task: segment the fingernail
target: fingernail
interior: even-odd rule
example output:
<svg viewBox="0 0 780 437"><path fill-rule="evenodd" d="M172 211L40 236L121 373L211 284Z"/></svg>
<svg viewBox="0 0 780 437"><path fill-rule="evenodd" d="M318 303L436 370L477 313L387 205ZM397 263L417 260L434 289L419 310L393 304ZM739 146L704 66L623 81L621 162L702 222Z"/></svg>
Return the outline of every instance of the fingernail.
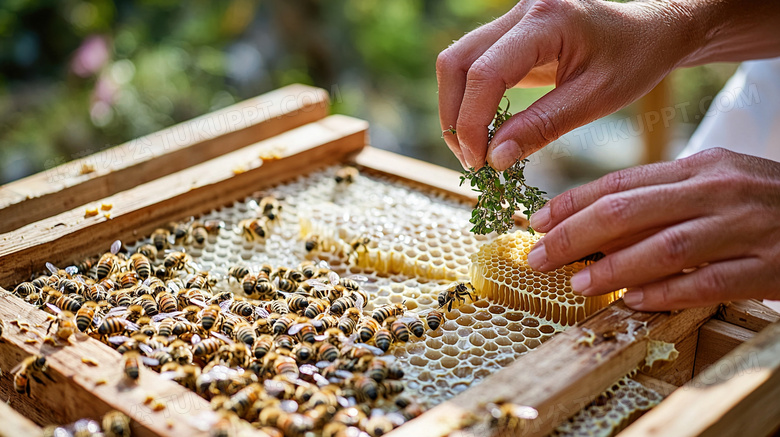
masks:
<svg viewBox="0 0 780 437"><path fill-rule="evenodd" d="M459 140L460 148L467 166L470 168L476 168L477 165L473 156L470 149L463 142Z"/></svg>
<svg viewBox="0 0 780 437"><path fill-rule="evenodd" d="M589 269L585 269L575 274L571 279L571 285L573 290L577 293L581 294L589 288L591 284L591 274Z"/></svg>
<svg viewBox="0 0 780 437"><path fill-rule="evenodd" d="M544 207L532 215L530 219L530 223L533 228L544 229L549 224L550 220L550 209L546 204Z"/></svg>
<svg viewBox="0 0 780 437"><path fill-rule="evenodd" d="M521 152L520 148L514 140L507 140L493 149L490 155L490 162L493 167L500 171L510 167L518 158Z"/></svg>
<svg viewBox="0 0 780 437"><path fill-rule="evenodd" d="M534 270L538 270L542 268L547 262L547 257L545 248L543 243L539 242L530 252L527 257L527 262Z"/></svg>
<svg viewBox="0 0 780 437"><path fill-rule="evenodd" d="M629 307L634 307L639 306L643 302L644 296L644 292L640 289L635 289L631 291L624 294L623 299L625 304Z"/></svg>

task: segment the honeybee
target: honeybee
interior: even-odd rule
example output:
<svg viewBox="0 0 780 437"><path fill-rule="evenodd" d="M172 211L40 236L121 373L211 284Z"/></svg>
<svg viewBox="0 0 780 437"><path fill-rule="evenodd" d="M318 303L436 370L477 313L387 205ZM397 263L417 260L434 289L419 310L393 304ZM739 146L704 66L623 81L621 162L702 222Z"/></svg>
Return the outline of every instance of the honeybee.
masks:
<svg viewBox="0 0 780 437"><path fill-rule="evenodd" d="M46 358L40 355L33 355L26 358L10 370L13 375L14 389L20 394L26 394L30 397L30 377L41 385L45 385L42 380L38 377L39 374L44 376L54 383L54 379L47 373L48 367Z"/></svg>
<svg viewBox="0 0 780 437"><path fill-rule="evenodd" d="M278 200L272 196L266 196L261 199L260 204L258 208L258 213L259 213L267 218L271 221L278 219L281 213L282 207Z"/></svg>
<svg viewBox="0 0 780 437"><path fill-rule="evenodd" d="M208 338L203 340L196 342L193 351L193 355L196 357L201 357L208 356L212 355L217 352L224 342L218 338ZM220 334L212 332L211 335L216 336Z"/></svg>
<svg viewBox="0 0 780 437"><path fill-rule="evenodd" d="M346 166L339 169L336 173L334 179L337 184L342 185L348 185L356 181L360 172L354 167L350 166Z"/></svg>
<svg viewBox="0 0 780 437"><path fill-rule="evenodd" d="M116 269L118 265L118 261L117 254L121 248L122 244L120 240L115 240L110 247L110 252L103 254L99 260L97 266L96 276L98 280L102 279L111 275Z"/></svg>
<svg viewBox="0 0 780 437"><path fill-rule="evenodd" d="M221 315L221 309L219 305L210 305L202 310L201 315L201 326L204 330L209 331L215 329L221 325L222 316Z"/></svg>
<svg viewBox="0 0 780 437"><path fill-rule="evenodd" d="M428 312L426 316L426 322L429 328L434 331L439 328L439 326L443 323L444 319L444 315L438 309L433 309Z"/></svg>
<svg viewBox="0 0 780 437"><path fill-rule="evenodd" d="M101 335L112 335L120 333L126 330L131 331L138 331L138 325L126 319L118 317L106 316L98 326L98 333Z"/></svg>
<svg viewBox="0 0 780 437"><path fill-rule="evenodd" d="M299 374L299 369L295 359L284 355L279 355L274 362L273 365L274 370L277 375L288 375L296 378Z"/></svg>
<svg viewBox="0 0 780 437"><path fill-rule="evenodd" d="M105 437L130 437L131 433L130 424L130 419L123 413L116 411L110 411L103 416L102 423L102 427Z"/></svg>
<svg viewBox="0 0 780 437"><path fill-rule="evenodd" d="M372 414L370 418L365 423L364 427L371 437L376 437L381 436L390 432L397 426L401 425L403 421L401 418L401 423L397 423L390 419L392 416L379 413L381 414Z"/></svg>
<svg viewBox="0 0 780 437"><path fill-rule="evenodd" d="M150 260L147 256L142 253L137 252L131 256L129 261L132 268L137 274L139 278L145 279L149 277L152 273Z"/></svg>
<svg viewBox="0 0 780 437"><path fill-rule="evenodd" d="M536 419L538 416L538 412L535 408L528 406L523 406L503 401L496 401L498 402L486 404L487 411L490 415L490 427L511 430L520 430L525 421Z"/></svg>
<svg viewBox="0 0 780 437"><path fill-rule="evenodd" d="M347 296L340 297L333 302L330 307L329 312L338 316L341 316L347 309L352 308L356 308L362 310L365 301L361 295L354 293Z"/></svg>
<svg viewBox="0 0 780 437"><path fill-rule="evenodd" d="M169 229L162 228L158 228L151 234L151 240L153 244L157 251L161 251L169 248L169 247L172 242L172 235ZM156 252L154 257L149 256L149 254L145 254L151 259L156 258Z"/></svg>
<svg viewBox="0 0 780 437"><path fill-rule="evenodd" d="M284 315L277 320L274 324L272 328L273 334L277 335L285 333L290 329L295 322L294 318L288 315Z"/></svg>
<svg viewBox="0 0 780 437"><path fill-rule="evenodd" d="M276 297L277 293L276 287L274 286L273 282L270 281L267 276L258 276L255 286L255 296L267 299L272 299Z"/></svg>
<svg viewBox="0 0 780 437"><path fill-rule="evenodd" d="M162 368L160 376L165 379L170 379L191 390L196 390L197 383L196 382L201 373L201 369L199 366L191 364L183 365L176 363L169 363Z"/></svg>
<svg viewBox="0 0 780 437"><path fill-rule="evenodd" d="M352 239L349 245L348 261L353 264L358 262L361 255L368 252L368 245L370 242L370 238L363 236Z"/></svg>
<svg viewBox="0 0 780 437"><path fill-rule="evenodd" d="M83 303L79 301L79 298L84 299L80 296L76 295L61 295L54 300L54 305L62 310L67 311L74 313L78 311L81 307Z"/></svg>
<svg viewBox="0 0 780 437"><path fill-rule="evenodd" d="M177 223L170 223L169 226L173 238L173 242L177 244L182 244L190 235L191 227L191 223L179 222Z"/></svg>
<svg viewBox="0 0 780 437"><path fill-rule="evenodd" d="M412 334L419 338L423 338L425 330L423 323L419 317L415 315L410 315L411 313L405 313L407 314L397 320L404 323Z"/></svg>
<svg viewBox="0 0 780 437"><path fill-rule="evenodd" d="M108 293L104 286L99 283L95 283L87 285L84 291L84 295L87 299L91 301L96 302L104 300L108 297Z"/></svg>
<svg viewBox="0 0 780 437"><path fill-rule="evenodd" d="M256 340L253 346L253 354L255 358L260 359L264 357L271 349L273 346L273 337L267 334L263 334L256 338Z"/></svg>
<svg viewBox="0 0 780 437"><path fill-rule="evenodd" d="M213 285L216 284L216 278L210 276L209 271L202 271L195 274L189 278L186 284L186 288L195 288L207 290L210 290Z"/></svg>
<svg viewBox="0 0 780 437"><path fill-rule="evenodd" d="M179 251L174 251L167 254L164 259L163 265L169 272L175 270L180 270L186 268L188 263L190 262L190 257L186 253Z"/></svg>
<svg viewBox="0 0 780 437"><path fill-rule="evenodd" d="M230 267L228 271L228 276L235 279L243 284L243 279L248 275L250 275L250 271L246 266L242 265L236 265ZM245 291L246 293L246 288Z"/></svg>
<svg viewBox="0 0 780 437"><path fill-rule="evenodd" d="M312 346L308 343L298 343L292 350L292 352L299 364L300 363L307 363L311 361L315 356L315 352Z"/></svg>
<svg viewBox="0 0 780 437"><path fill-rule="evenodd" d="M297 294L290 294L286 299L288 308L292 311L299 314L303 313L309 305L309 299L305 295Z"/></svg>
<svg viewBox="0 0 780 437"><path fill-rule="evenodd" d="M228 309L232 313L240 316L246 318L250 318L256 311L254 306L249 302L242 300L231 300L230 303L225 305Z"/></svg>
<svg viewBox="0 0 780 437"><path fill-rule="evenodd" d="M338 325L338 329L342 331L346 335L351 335L356 328L357 324L361 317L361 311L354 307L347 309L339 320Z"/></svg>
<svg viewBox="0 0 780 437"><path fill-rule="evenodd" d="M27 296L36 292L37 290L36 286L30 282L22 282L14 288L13 293L18 296L23 298Z"/></svg>
<svg viewBox="0 0 780 437"><path fill-rule="evenodd" d="M382 328L375 332L374 341L377 347L378 347L384 352L388 351L393 342L393 335L390 330L386 328ZM361 341L364 337L364 331L360 331Z"/></svg>
<svg viewBox="0 0 780 437"><path fill-rule="evenodd" d="M392 333L394 337L397 341L404 342L408 342L410 337L410 332L409 328L405 322L397 319L392 321L389 329ZM388 318L388 323L390 320Z"/></svg>
<svg viewBox="0 0 780 437"><path fill-rule="evenodd" d="M263 386L258 383L253 383L242 389L237 393L229 398L224 407L226 409L235 413L240 417L244 417L245 414L253 404L261 398L265 393Z"/></svg>
<svg viewBox="0 0 780 437"><path fill-rule="evenodd" d="M403 315L407 308L402 304L397 303L395 304L388 304L380 307L373 311L372 318L381 324L389 317L394 316L394 317Z"/></svg>
<svg viewBox="0 0 780 437"><path fill-rule="evenodd" d="M310 234L307 238L304 243L305 250L308 252L313 252L311 251L319 250L320 246L320 240L321 240L320 236L315 234Z"/></svg>
<svg viewBox="0 0 780 437"><path fill-rule="evenodd" d="M286 303L286 301L282 300L275 300L270 303L270 310L276 313L281 315L285 315L289 314L289 309Z"/></svg>
<svg viewBox="0 0 780 437"><path fill-rule="evenodd" d="M246 219L239 222L239 226L241 233L247 241L251 242L257 240L263 241L269 234L268 228L266 222L267 218L263 217L262 219Z"/></svg>
<svg viewBox="0 0 780 437"><path fill-rule="evenodd" d="M374 401L379 397L379 387L376 381L369 377L357 374L351 382L352 387L355 389L358 396L358 400L364 402L369 400Z"/></svg>
<svg viewBox="0 0 780 437"><path fill-rule="evenodd" d="M293 336L297 335L302 342L309 343L315 343L316 330L314 326L311 322L307 320L307 321L298 323L290 327L288 331L289 335Z"/></svg>
<svg viewBox="0 0 780 437"><path fill-rule="evenodd" d="M149 294L143 294L134 300L134 305L140 305L143 309L144 315L149 316L154 316L160 313L158 305L154 297Z"/></svg>
<svg viewBox="0 0 780 437"><path fill-rule="evenodd" d="M316 299L312 298L307 300L308 304L303 312L303 316L313 319L328 310L328 302L322 299Z"/></svg>
<svg viewBox="0 0 780 437"><path fill-rule="evenodd" d="M360 341L365 343L371 340L376 334L380 330L380 325L375 319L371 318L364 318L360 323L358 327L358 334Z"/></svg>
<svg viewBox="0 0 780 437"><path fill-rule="evenodd" d="M140 368L144 364L150 366L156 366L160 364L159 361L153 358L142 356L139 351L133 350L123 353L123 367L125 376L131 380L137 381L140 375Z"/></svg>
<svg viewBox="0 0 780 437"><path fill-rule="evenodd" d="M277 348L286 349L290 350L294 347L295 343L294 339L288 335L284 334L275 336L274 343Z"/></svg>
<svg viewBox="0 0 780 437"><path fill-rule="evenodd" d="M137 285L138 281L139 281L139 277L138 273L133 270L131 270L121 274L119 278L119 287L127 289Z"/></svg>
<svg viewBox="0 0 780 437"><path fill-rule="evenodd" d="M158 251L157 247L153 244L148 244L148 243L140 246L136 249L136 253L144 255L148 260L153 260L157 258Z"/></svg>
<svg viewBox="0 0 780 437"><path fill-rule="evenodd" d="M462 304L465 303L466 297L474 301L474 296L472 293L474 290L473 286L469 283L458 282L441 292L438 297L438 303L440 308L447 306L449 311L451 311L453 302L457 301Z"/></svg>
<svg viewBox="0 0 780 437"><path fill-rule="evenodd" d="M254 344L256 339L256 335L253 327L245 322L240 322L235 328L234 332L234 336L236 340L250 346Z"/></svg>
<svg viewBox="0 0 780 437"><path fill-rule="evenodd" d="M77 332L77 327L75 321L75 316L70 311L63 311L59 308L51 304L47 303L46 306L58 316L50 322L47 331L47 336L56 323L56 337L71 344L70 336Z"/></svg>
<svg viewBox="0 0 780 437"><path fill-rule="evenodd" d="M332 343L326 342L322 342L317 349L317 354L318 360L322 361L326 361L333 362L338 358L339 354L339 350Z"/></svg>

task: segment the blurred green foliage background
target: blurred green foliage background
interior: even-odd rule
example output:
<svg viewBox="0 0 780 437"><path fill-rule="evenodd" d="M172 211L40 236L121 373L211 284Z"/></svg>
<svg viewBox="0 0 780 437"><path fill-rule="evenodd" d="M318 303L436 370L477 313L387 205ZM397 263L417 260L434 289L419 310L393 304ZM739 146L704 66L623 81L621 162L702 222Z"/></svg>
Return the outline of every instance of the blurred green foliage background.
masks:
<svg viewBox="0 0 780 437"><path fill-rule="evenodd" d="M370 120L374 145L454 168L460 167L441 140L438 122L435 59L439 52L468 31L506 12L514 2L505 0L273 0L187 1L161 0L3 0L0 11L0 184L123 142L287 84L298 82L320 86L331 92L333 111ZM674 74L674 101L699 102L703 96L715 95L735 66L721 65L679 71ZM513 111L523 108L548 90L510 90Z"/></svg>

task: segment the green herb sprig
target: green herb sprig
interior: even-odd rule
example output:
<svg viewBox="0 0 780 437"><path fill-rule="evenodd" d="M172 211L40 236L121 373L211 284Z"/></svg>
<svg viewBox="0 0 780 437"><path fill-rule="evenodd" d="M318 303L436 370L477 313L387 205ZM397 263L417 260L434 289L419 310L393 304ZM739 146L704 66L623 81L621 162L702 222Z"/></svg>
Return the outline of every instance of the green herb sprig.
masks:
<svg viewBox="0 0 780 437"><path fill-rule="evenodd" d="M460 178L460 186L468 180L473 190L479 193L477 203L472 213L470 221L474 226L471 231L478 234L486 234L494 231L500 234L505 233L514 226L513 216L517 210L523 207L523 214L528 217L543 207L547 201L544 197L545 192L536 187L526 184L524 172L528 159L518 161L506 170L500 173L487 164L478 170L472 168L463 172ZM498 129L512 115L509 111L509 102L507 98L507 105L503 109L499 106L493 123L488 131L488 142L490 142ZM529 227L528 230L533 234L533 229ZM502 175L504 182L500 181Z"/></svg>

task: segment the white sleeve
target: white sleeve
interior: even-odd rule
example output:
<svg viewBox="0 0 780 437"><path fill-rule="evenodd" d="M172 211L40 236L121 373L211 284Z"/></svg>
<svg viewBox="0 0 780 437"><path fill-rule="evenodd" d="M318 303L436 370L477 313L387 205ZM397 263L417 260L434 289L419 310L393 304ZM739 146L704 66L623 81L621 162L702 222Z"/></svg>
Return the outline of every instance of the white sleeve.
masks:
<svg viewBox="0 0 780 437"><path fill-rule="evenodd" d="M721 147L742 153L780 161L780 58L744 62L721 90L712 100L709 108L701 123L678 158L682 158L712 147ZM706 99L699 103L706 104Z"/></svg>

